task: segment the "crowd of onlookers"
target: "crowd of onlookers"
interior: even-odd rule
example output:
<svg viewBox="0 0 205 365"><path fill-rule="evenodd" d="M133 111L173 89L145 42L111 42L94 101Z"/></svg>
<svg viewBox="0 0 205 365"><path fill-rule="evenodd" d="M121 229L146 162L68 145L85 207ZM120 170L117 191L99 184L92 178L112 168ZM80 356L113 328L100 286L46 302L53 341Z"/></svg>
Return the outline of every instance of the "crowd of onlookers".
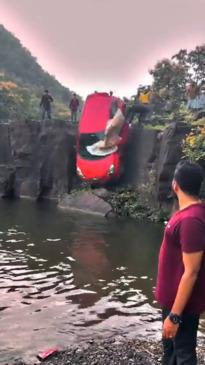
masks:
<svg viewBox="0 0 205 365"><path fill-rule="evenodd" d="M187 108L192 111L197 112L203 111L205 108L205 82L203 82L199 85L198 86L196 82L192 82L187 86L186 90L187 104Z"/></svg>
<svg viewBox="0 0 205 365"><path fill-rule="evenodd" d="M130 108L128 107L128 119L132 120L137 113L139 124L148 121L149 123L151 115L154 113L158 114L175 112L176 108L176 101L179 102L175 93L171 88L167 87L162 88L158 91L154 90L151 86L142 86L138 88L137 95L132 98L132 102ZM197 83L193 81L187 84L183 99L183 103L189 111L193 112L196 116L196 119L205 116L205 81L201 82L201 84L197 84ZM124 100L128 106L129 106L129 101L125 97Z"/></svg>
<svg viewBox="0 0 205 365"><path fill-rule="evenodd" d="M123 99L126 105L127 109L126 116L129 122L131 123L136 115L138 116L138 120L139 124L144 123L150 120L150 116L154 113L159 113L164 112L171 113L174 109L174 99L171 91L168 87L162 88L157 92L150 86L140 86L137 91L137 95L132 97L131 101L125 97ZM185 94L184 99L187 109L193 112L197 112L197 115L205 115L205 82L202 82L199 86L196 82L192 81L187 85ZM48 90L45 91L41 99L40 106L42 109L42 119L46 118L51 119L52 115L52 104L54 100L52 96L50 95ZM78 117L80 105L80 102L76 94L74 93L69 103L70 115L71 122L75 123L78 121ZM111 91L109 96L113 96L113 92Z"/></svg>

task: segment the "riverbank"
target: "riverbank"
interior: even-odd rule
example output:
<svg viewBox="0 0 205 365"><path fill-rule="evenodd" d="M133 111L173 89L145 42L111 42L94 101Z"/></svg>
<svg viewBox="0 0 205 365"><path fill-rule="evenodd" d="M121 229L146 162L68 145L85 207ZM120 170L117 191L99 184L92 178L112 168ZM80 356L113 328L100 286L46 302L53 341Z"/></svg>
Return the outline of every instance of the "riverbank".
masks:
<svg viewBox="0 0 205 365"><path fill-rule="evenodd" d="M114 340L112 339L101 342L89 341L89 343L80 347L77 347L60 352L59 353L43 363L47 365L161 365L161 355L162 351L161 344L157 342L152 342L136 340L129 340L119 337ZM198 348L198 365L205 365L205 348ZM22 362L17 362L12 365L29 365Z"/></svg>

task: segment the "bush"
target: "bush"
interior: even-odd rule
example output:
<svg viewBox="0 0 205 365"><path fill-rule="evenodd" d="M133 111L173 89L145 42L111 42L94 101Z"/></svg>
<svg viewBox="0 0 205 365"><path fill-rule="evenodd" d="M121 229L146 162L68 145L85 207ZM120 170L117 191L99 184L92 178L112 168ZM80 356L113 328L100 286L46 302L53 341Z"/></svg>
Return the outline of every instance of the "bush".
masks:
<svg viewBox="0 0 205 365"><path fill-rule="evenodd" d="M110 194L108 200L117 216L122 217L127 217L134 218L140 220L149 220L153 222L162 222L167 219L167 213L163 212L159 206L155 194L156 187L155 186L155 179L151 172L150 181L146 184L144 184L137 188L126 187L120 188Z"/></svg>
<svg viewBox="0 0 205 365"><path fill-rule="evenodd" d="M205 160L205 127L201 127L199 126L197 127L192 129L191 133L187 135L183 143L183 149L184 157L185 157L191 161L196 162L203 163Z"/></svg>

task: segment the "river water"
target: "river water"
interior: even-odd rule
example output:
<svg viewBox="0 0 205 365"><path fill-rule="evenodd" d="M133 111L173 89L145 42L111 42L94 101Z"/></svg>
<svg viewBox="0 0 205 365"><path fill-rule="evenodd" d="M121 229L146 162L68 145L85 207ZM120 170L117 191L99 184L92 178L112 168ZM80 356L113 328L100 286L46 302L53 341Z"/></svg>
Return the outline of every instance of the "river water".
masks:
<svg viewBox="0 0 205 365"><path fill-rule="evenodd" d="M86 215L66 213L58 210L52 202L35 203L28 201L16 201L10 202L2 200L0 206L0 363L9 362L22 356L25 360L33 360L39 351L53 347L64 348L77 342L110 336L123 335L133 338L138 337L155 339L160 337L160 313L154 302L153 291L155 281L159 248L163 233L163 226L127 220L107 220Z"/></svg>

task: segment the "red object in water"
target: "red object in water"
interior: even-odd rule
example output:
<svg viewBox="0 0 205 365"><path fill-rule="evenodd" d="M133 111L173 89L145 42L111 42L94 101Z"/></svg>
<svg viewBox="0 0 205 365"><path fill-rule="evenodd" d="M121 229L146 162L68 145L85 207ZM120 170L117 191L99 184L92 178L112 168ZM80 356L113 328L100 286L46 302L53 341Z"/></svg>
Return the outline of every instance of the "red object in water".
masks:
<svg viewBox="0 0 205 365"><path fill-rule="evenodd" d="M86 147L94 144L99 141L104 139L104 134L107 123L111 117L110 113L112 109L112 105L117 102L119 108L124 112L125 106L121 99L117 98L106 93L95 93L88 96L85 102L82 115L79 126L78 134L77 153L77 172L82 181L86 181L95 184L102 184L114 180L116 180L120 177L122 169L122 163L123 149L128 140L129 130L129 124L125 121L120 133L121 140L116 151L104 156L99 156L91 154Z"/></svg>
<svg viewBox="0 0 205 365"><path fill-rule="evenodd" d="M58 349L54 348L55 349L49 349L45 351L38 354L37 357L40 361L45 361L52 356L56 355L59 352Z"/></svg>

